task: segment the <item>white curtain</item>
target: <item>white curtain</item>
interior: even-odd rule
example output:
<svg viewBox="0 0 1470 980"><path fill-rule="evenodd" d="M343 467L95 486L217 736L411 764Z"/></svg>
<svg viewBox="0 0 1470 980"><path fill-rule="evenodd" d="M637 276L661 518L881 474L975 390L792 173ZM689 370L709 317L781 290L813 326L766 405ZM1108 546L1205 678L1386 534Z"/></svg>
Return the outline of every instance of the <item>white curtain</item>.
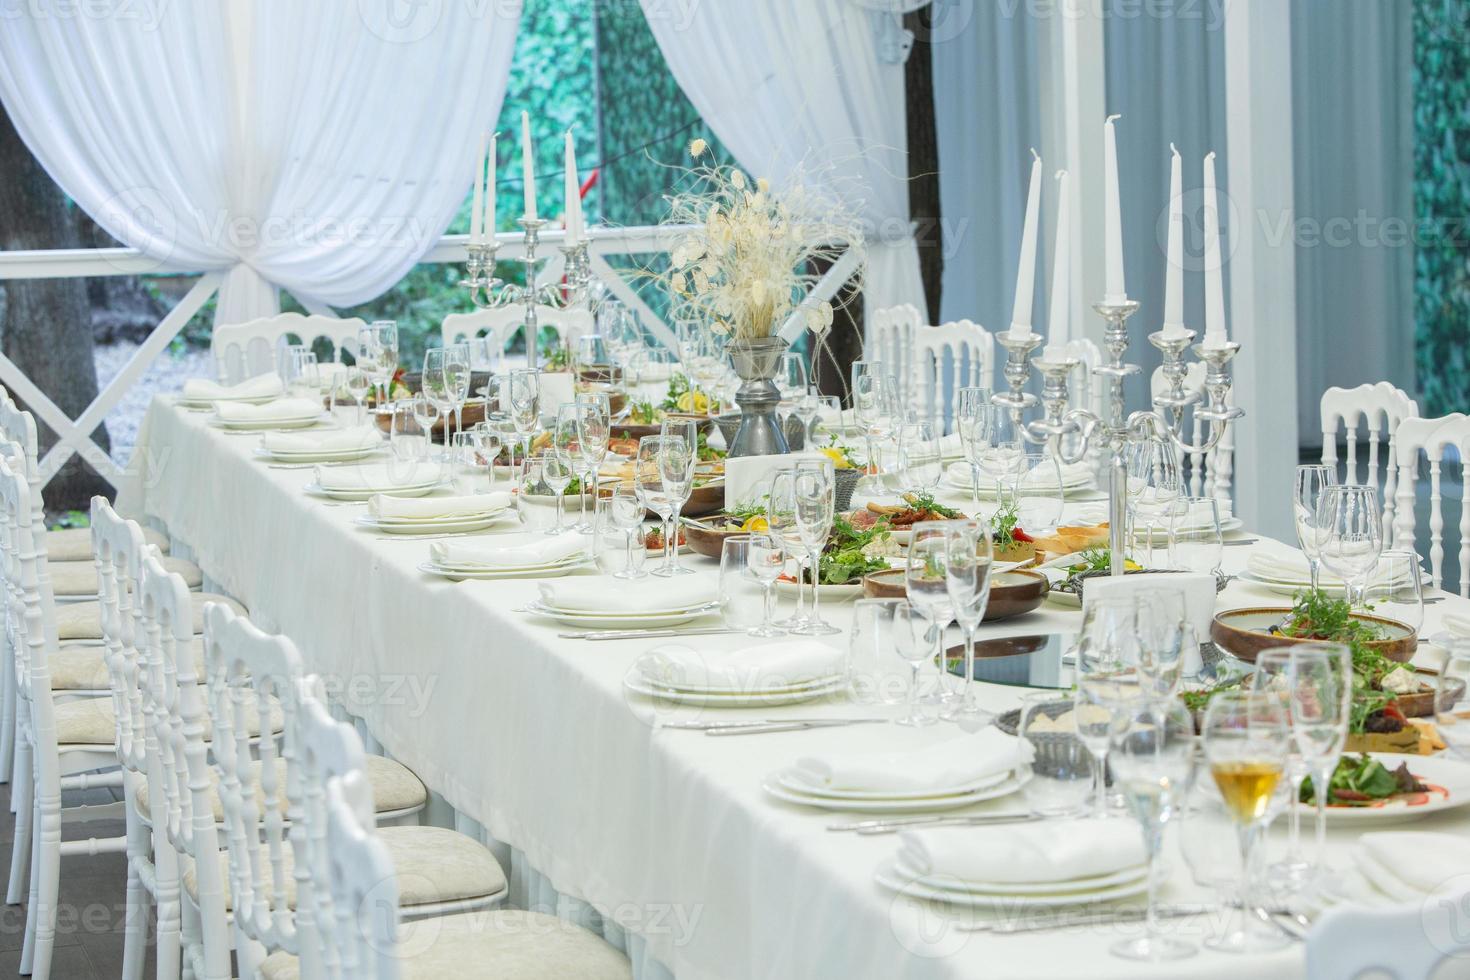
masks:
<svg viewBox="0 0 1470 980"><path fill-rule="evenodd" d="M217 323L275 313L280 287L307 304L351 305L369 300L394 284L438 239L467 195L481 135L499 116L518 24L520 0L484 4L434 3L397 7L388 0L200 0L188 3L138 6L137 16L57 16L49 7L17 6L0 29L0 97L26 144L64 191L113 236L170 270L228 271L218 302Z"/></svg>
<svg viewBox="0 0 1470 980"><path fill-rule="evenodd" d="M670 4L663 0L641 0L648 23L676 80L709 127L745 169L779 183L799 165L828 166L840 185L860 185L862 200L849 200L866 222L868 239L865 303L868 310L902 303L925 304L918 255L909 219L908 202L904 65L879 61L875 16L851 0L716 0L694 4Z"/></svg>

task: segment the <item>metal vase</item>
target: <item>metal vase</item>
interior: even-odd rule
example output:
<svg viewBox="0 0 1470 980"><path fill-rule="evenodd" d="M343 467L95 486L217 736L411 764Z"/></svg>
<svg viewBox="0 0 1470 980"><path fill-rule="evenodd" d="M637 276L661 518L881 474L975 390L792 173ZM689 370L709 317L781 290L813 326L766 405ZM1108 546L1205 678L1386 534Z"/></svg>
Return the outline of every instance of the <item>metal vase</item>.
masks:
<svg viewBox="0 0 1470 980"><path fill-rule="evenodd" d="M779 392L772 380L788 347L787 342L778 337L730 341L725 348L742 383L735 396L735 401L741 411L740 425L729 447L730 457L784 454L790 451L776 415L776 409L780 400Z"/></svg>

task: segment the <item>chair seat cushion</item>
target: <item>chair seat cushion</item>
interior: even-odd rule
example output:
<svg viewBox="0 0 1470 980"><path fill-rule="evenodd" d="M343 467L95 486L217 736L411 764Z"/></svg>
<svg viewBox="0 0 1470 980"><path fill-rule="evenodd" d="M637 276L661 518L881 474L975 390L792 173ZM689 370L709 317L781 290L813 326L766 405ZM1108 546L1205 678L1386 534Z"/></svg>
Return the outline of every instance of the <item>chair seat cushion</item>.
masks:
<svg viewBox="0 0 1470 980"><path fill-rule="evenodd" d="M493 977L497 980L626 980L632 976L629 960L607 942L573 923L546 914L514 910L496 910L460 914L414 921L399 926L399 950L403 980L443 980ZM296 958L278 951L262 963L262 975L269 980L299 980L300 972Z"/></svg>
<svg viewBox="0 0 1470 980"><path fill-rule="evenodd" d="M54 596L60 597L96 596L98 591L98 577L95 563L91 560L84 562L61 562L47 563ZM185 559L170 557L164 557L161 562L167 572L179 574L192 590L202 585L203 574L199 566Z"/></svg>
<svg viewBox="0 0 1470 980"><path fill-rule="evenodd" d="M50 562L91 562L94 558L91 528L50 529L46 536L47 557ZM169 542L166 535L154 529L144 527L143 534L146 544L157 547L164 554L169 553Z"/></svg>
<svg viewBox="0 0 1470 980"><path fill-rule="evenodd" d="M103 638L99 601L93 600L60 604L56 608L57 635L59 640L99 640ZM199 592L190 594L192 610L192 629L195 634L201 633L203 628L203 610L205 605L211 602L223 602L239 615L247 614L245 608L233 600L219 594Z"/></svg>
<svg viewBox="0 0 1470 980"><path fill-rule="evenodd" d="M368 755L366 768L372 790L375 812L381 814L412 810L423 806L427 801L427 789L413 772L400 763L382 756ZM212 766L209 771L211 781L210 802L215 823L222 823L224 819L223 805L218 790L220 779L219 770ZM280 796L279 807L283 813L287 810L287 801L283 792L286 776L285 761L276 760L277 791ZM134 796L139 809L146 816L149 812L149 788L146 781L141 781ZM251 764L257 802L261 799L260 790L261 762L257 760Z"/></svg>
<svg viewBox="0 0 1470 980"><path fill-rule="evenodd" d="M412 826L378 828L377 832L391 853L400 891L400 905L405 908L436 903L453 902L495 896L506 890L507 883L503 870L488 849L470 837L445 828ZM287 905L295 909L294 852L289 848L284 853L283 872L285 876ZM219 857L227 910L233 908L229 879L228 851L221 851ZM183 883L190 896L197 898L197 877L195 865L191 861L183 874Z"/></svg>
<svg viewBox="0 0 1470 980"><path fill-rule="evenodd" d="M55 704L54 715L58 743L61 749L81 746L114 745L116 740L116 718L111 696L78 699ZM284 726L283 712L278 704L271 707L271 732L280 733ZM258 715L252 710L247 717L250 735L255 738L261 733ZM206 726L204 735L207 742L212 738L212 727Z"/></svg>
<svg viewBox="0 0 1470 980"><path fill-rule="evenodd" d="M104 647L93 644L79 644L62 647L50 656L48 663L51 673L51 690L59 692L90 691L107 691L110 687L110 680L104 658ZM195 636L192 647L196 676L202 679L204 675L203 636Z"/></svg>

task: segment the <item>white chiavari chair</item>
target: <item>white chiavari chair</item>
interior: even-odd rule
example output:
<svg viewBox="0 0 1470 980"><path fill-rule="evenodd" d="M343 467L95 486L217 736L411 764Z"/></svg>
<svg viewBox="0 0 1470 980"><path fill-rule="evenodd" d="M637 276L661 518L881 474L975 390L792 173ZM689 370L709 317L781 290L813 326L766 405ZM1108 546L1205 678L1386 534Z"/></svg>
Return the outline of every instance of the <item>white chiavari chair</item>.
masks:
<svg viewBox="0 0 1470 980"><path fill-rule="evenodd" d="M1415 551L1415 509L1419 458L1422 453L1427 463L1429 479L1430 568L1433 588L1441 588L1444 576L1444 522L1441 470L1447 449L1454 448L1462 461L1470 451L1470 418L1460 412L1437 418L1408 417L1400 422L1396 431L1395 459L1398 471L1395 495L1392 542L1395 549ZM1470 507L1462 507L1458 531L1460 538L1459 557L1460 595L1470 597Z"/></svg>
<svg viewBox="0 0 1470 980"><path fill-rule="evenodd" d="M303 970L279 953L268 959L262 972L272 980L299 975L346 980L396 980L409 977L448 980L459 977L510 976L576 977L580 980L621 980L632 977L628 959L589 931L555 916L518 910L480 910L403 922L402 898L413 884L385 831L373 829L370 786L363 768L361 742L351 727L331 720L324 707L303 685L301 750L318 767L312 805L306 810L307 838L313 862L312 916L320 959Z"/></svg>
<svg viewBox="0 0 1470 980"><path fill-rule="evenodd" d="M258 375L275 371L278 348L291 342L293 336L298 343L310 346L323 337L332 345L332 361L340 362L343 351L354 354L359 330L367 324L360 318L340 318L289 312L238 323L215 326L211 341L211 351L216 367L217 379L222 383L233 384Z"/></svg>
<svg viewBox="0 0 1470 980"><path fill-rule="evenodd" d="M994 358L994 340L990 333L970 320L960 320L936 326L922 326L913 332L913 345L910 359L914 401L920 418L933 422L937 435L950 431L958 406L960 389L969 386L989 386Z"/></svg>
<svg viewBox="0 0 1470 980"><path fill-rule="evenodd" d="M910 304L903 304L893 307L875 310L869 313L863 351L863 359L881 362L898 381L904 405L908 405L913 389L913 374L914 336L922 327L923 320L917 308Z"/></svg>
<svg viewBox="0 0 1470 980"><path fill-rule="evenodd" d="M1387 439L1382 487L1384 539L1390 538L1394 524L1397 479L1395 445L1398 426L1406 419L1419 417L1418 404L1403 391L1385 381L1351 388L1332 387L1325 391L1320 402L1322 445L1322 463L1332 465L1338 464L1337 443L1339 429L1345 433L1344 483L1360 483L1379 488L1379 438ZM1365 475L1360 480L1357 458L1358 432L1360 424L1366 430L1368 456Z"/></svg>
<svg viewBox="0 0 1470 980"><path fill-rule="evenodd" d="M267 635L221 606L207 611L206 657L215 760L219 771L228 868L224 905L234 918L234 938L243 976L256 976L266 955L280 950L294 957L314 949L315 942L305 939L313 884L308 847L311 794L318 788L319 776L300 744L305 721L301 701L303 672L298 651L287 638ZM502 901L509 887L503 870L485 846L453 830L408 824L384 827L383 837L404 877L409 916L431 916L489 907ZM411 771L386 757L368 756L361 760L371 799L370 810L381 823L411 820L427 803L427 790ZM240 722L276 704L285 724L280 742L261 738L253 753ZM191 878L185 873L185 894L191 894Z"/></svg>
<svg viewBox="0 0 1470 980"><path fill-rule="evenodd" d="M446 316L441 325L441 338L446 345L483 335L494 340L502 351L522 327L525 319L525 307L519 303L505 306ZM591 313L584 309L555 307L543 304L536 307L538 328L551 328L562 345L575 345L577 339L594 332L594 323Z"/></svg>

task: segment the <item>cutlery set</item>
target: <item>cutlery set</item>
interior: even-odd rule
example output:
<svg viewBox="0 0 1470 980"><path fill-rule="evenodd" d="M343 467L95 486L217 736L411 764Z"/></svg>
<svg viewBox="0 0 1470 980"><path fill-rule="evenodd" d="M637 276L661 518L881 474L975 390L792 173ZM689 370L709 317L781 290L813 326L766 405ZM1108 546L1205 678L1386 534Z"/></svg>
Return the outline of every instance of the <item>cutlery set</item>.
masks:
<svg viewBox="0 0 1470 980"><path fill-rule="evenodd" d="M608 640L658 638L739 633L744 631L720 627L696 627L692 628L670 628L662 629L650 628L615 630L594 630L558 633L559 638L597 641ZM535 610L520 609L522 612Z"/></svg>
<svg viewBox="0 0 1470 980"><path fill-rule="evenodd" d="M1042 815L1032 812L1011 812L962 815L941 815L869 820L830 824L826 829L831 832L852 832L864 836L894 833L912 827L971 826L995 825L1026 822L1043 819Z"/></svg>
<svg viewBox="0 0 1470 980"><path fill-rule="evenodd" d="M747 721L720 721L708 722L700 721L660 723L657 727L693 731L700 731L709 736L724 736L772 733L882 723L888 719L876 718L819 718L815 719L771 719Z"/></svg>

